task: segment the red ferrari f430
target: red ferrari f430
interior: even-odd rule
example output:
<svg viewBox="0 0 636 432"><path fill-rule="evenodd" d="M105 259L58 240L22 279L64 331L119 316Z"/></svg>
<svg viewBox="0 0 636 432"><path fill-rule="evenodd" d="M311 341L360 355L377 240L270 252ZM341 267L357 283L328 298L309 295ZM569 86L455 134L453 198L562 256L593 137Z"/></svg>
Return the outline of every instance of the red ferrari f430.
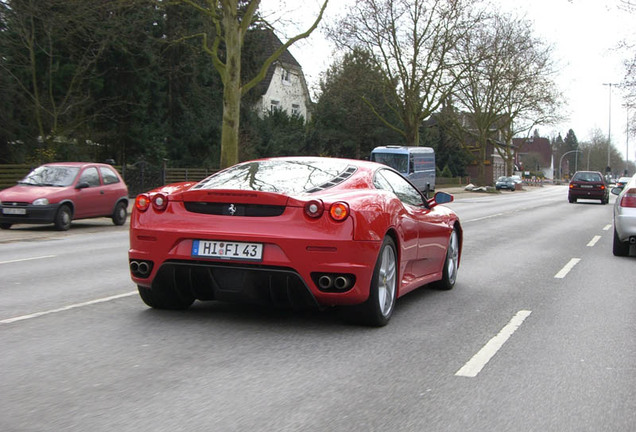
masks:
<svg viewBox="0 0 636 432"><path fill-rule="evenodd" d="M265 159L241 163L218 172L197 183L190 182L168 185L137 196L131 217L129 263L132 277L144 302L151 307L165 309L186 309L196 300L238 301L288 307L320 307L341 306L361 323L376 326L387 324L395 308L396 298L428 283L441 290L451 289L456 281L462 249L462 229L457 215L443 204L453 201L451 195L441 192L429 200L396 171L382 164L357 160L311 157Z"/></svg>

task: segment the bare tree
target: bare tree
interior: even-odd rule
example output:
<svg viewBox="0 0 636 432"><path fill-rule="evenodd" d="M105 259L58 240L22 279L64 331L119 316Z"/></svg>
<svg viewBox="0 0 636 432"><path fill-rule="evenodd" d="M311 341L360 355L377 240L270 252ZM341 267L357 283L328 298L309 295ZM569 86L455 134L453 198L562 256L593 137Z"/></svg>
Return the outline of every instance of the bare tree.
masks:
<svg viewBox="0 0 636 432"><path fill-rule="evenodd" d="M552 79L555 73L551 58L552 49L533 35L532 25L526 20L495 13L467 38L461 40L458 46L459 56L465 66L458 74L458 83L453 94L455 100L466 115L458 117L464 121L456 126L472 137L470 143L473 152L477 154L479 170L479 182L486 183L484 166L488 144L492 145L506 163L508 173L512 172L513 157L511 143L513 135L530 131L536 125L553 123L560 119L558 112L560 96Z"/></svg>
<svg viewBox="0 0 636 432"><path fill-rule="evenodd" d="M246 33L254 23L261 0L179 0L179 2L191 6L200 12L210 23L215 31L211 36L206 33L194 35L202 38L203 50L210 56L223 84L223 116L220 165L223 168L239 162L238 149L241 99L245 93L262 81L266 75L268 68L293 44L299 40L306 38L316 29L328 4L328 0L324 0L317 17L309 29L289 39L264 61L257 75L247 82L241 82L241 66L242 50Z"/></svg>
<svg viewBox="0 0 636 432"><path fill-rule="evenodd" d="M44 2L27 0L3 5L3 19L11 24L11 32L7 32L3 38L2 48L5 61L0 62L0 68L15 84L27 102L36 127L35 136L48 145L62 136L69 135L84 125L87 120L86 111L96 107L90 96L92 83L98 78L95 65L110 41L102 30L105 21L115 11L109 4L101 2L74 2L55 0Z"/></svg>
<svg viewBox="0 0 636 432"><path fill-rule="evenodd" d="M347 15L330 30L330 36L338 46L352 50L357 46L373 54L373 59L383 74L386 104L394 110L398 123L394 122L380 114L380 110L369 101L368 105L385 124L403 136L408 145L420 145L419 132L422 122L438 109L441 103L451 92L460 76L453 76L449 71L461 68L455 55L455 48L459 42L477 24L479 14L474 7L478 2L469 0L358 0Z"/></svg>

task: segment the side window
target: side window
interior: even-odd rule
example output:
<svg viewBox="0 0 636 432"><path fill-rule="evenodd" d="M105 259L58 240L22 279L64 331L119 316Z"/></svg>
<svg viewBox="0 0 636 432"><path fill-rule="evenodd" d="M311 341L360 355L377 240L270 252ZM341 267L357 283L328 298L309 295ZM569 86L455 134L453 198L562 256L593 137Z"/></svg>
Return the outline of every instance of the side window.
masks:
<svg viewBox="0 0 636 432"><path fill-rule="evenodd" d="M412 206L420 206L424 204L422 196L416 188L414 187L399 174L389 170L380 170L377 174L374 183L379 189L392 190L401 201ZM388 185L390 189L386 189Z"/></svg>
<svg viewBox="0 0 636 432"><path fill-rule="evenodd" d="M98 172L96 167L89 167L82 172L79 182L81 183L85 182L89 184L90 187L100 186L100 181Z"/></svg>
<svg viewBox="0 0 636 432"><path fill-rule="evenodd" d="M105 185L114 184L119 182L119 178L118 177L112 169L107 167L100 167L100 171L102 176L103 181Z"/></svg>

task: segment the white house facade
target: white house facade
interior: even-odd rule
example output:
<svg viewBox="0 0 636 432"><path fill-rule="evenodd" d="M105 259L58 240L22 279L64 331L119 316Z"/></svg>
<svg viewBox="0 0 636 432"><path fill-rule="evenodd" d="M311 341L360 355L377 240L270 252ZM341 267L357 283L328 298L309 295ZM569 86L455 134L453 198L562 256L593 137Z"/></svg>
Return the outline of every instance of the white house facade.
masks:
<svg viewBox="0 0 636 432"><path fill-rule="evenodd" d="M304 75L301 66L289 52L285 51L270 67L265 78L257 87L261 94L260 98L256 103L255 109L261 119L274 110L282 110L291 116L295 115L303 117L308 122L311 117L311 100ZM272 32L265 32L263 44L272 52L283 44Z"/></svg>

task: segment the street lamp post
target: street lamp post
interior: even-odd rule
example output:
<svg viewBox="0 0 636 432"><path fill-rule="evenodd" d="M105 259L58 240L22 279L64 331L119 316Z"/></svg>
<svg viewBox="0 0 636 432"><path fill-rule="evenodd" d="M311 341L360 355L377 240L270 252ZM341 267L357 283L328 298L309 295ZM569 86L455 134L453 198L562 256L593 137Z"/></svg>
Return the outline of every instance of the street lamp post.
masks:
<svg viewBox="0 0 636 432"><path fill-rule="evenodd" d="M610 157L611 135L611 102L612 90L612 86L617 86L619 83L603 83L603 85L609 86L609 109L608 114L609 118L608 123L608 140L607 159L607 163L606 174L609 174L611 172L610 161Z"/></svg>
<svg viewBox="0 0 636 432"><path fill-rule="evenodd" d="M579 150L572 150L563 154L560 159L559 164L559 180L562 180L562 164L563 158L567 155L571 153L579 153L579 152L583 153Z"/></svg>

